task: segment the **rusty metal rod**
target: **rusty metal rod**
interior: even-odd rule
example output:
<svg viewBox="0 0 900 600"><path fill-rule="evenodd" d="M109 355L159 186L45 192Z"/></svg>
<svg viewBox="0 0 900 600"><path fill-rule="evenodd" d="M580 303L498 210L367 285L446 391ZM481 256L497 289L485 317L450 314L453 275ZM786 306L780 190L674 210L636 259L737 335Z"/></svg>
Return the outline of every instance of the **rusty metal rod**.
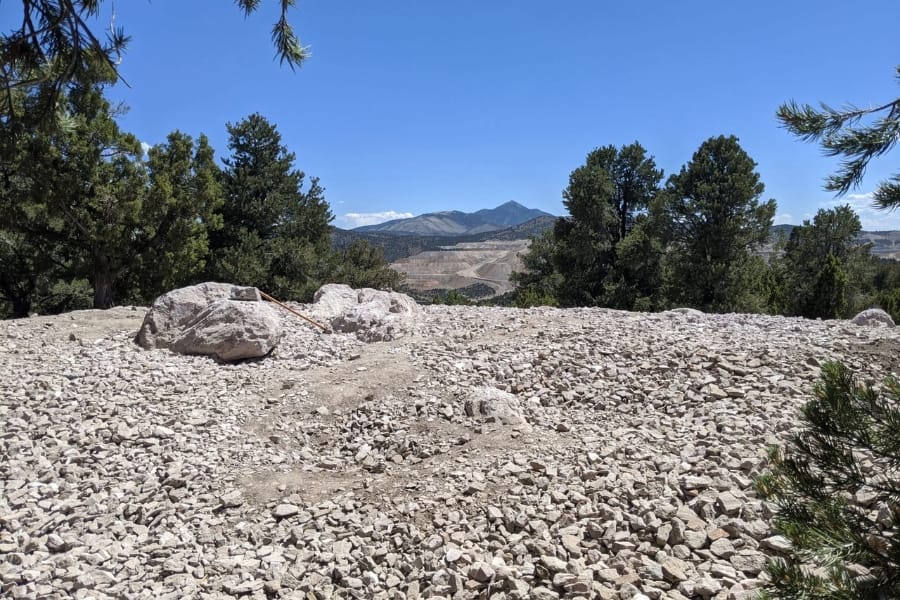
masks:
<svg viewBox="0 0 900 600"><path fill-rule="evenodd" d="M274 303L295 315L318 327L324 331L328 331L326 327L311 319L281 302L271 296L260 290L260 295L265 299Z"/></svg>

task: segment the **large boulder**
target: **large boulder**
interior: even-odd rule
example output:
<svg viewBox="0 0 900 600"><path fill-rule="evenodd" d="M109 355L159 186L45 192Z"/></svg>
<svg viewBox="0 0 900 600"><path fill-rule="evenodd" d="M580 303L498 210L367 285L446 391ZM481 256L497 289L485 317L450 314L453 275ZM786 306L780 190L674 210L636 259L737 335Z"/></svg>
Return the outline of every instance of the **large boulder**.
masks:
<svg viewBox="0 0 900 600"><path fill-rule="evenodd" d="M263 302L257 288L210 282L171 291L157 298L145 317L136 339L141 347L169 349L178 353L211 355L228 362L267 355L281 339L283 332L278 314L272 306Z"/></svg>
<svg viewBox="0 0 900 600"><path fill-rule="evenodd" d="M479 387L472 389L465 401L464 408L467 416L490 422L498 422L504 425L518 425L526 423L518 398L511 393L492 387Z"/></svg>
<svg viewBox="0 0 900 600"><path fill-rule="evenodd" d="M405 294L382 291L366 288L355 290L346 285L328 284L317 291L312 309L314 315L330 319L330 326L334 332L352 333L359 339L366 342L387 341L407 335L413 331L421 316L421 309L415 301Z"/></svg>
<svg viewBox="0 0 900 600"><path fill-rule="evenodd" d="M881 309L875 308L871 308L861 312L851 319L851 322L856 325L878 327L894 327L895 323L888 313Z"/></svg>
<svg viewBox="0 0 900 600"><path fill-rule="evenodd" d="M327 284L320 287L316 292L314 296L312 310L312 315L325 319L330 319L359 304L359 292L347 285L343 284Z"/></svg>

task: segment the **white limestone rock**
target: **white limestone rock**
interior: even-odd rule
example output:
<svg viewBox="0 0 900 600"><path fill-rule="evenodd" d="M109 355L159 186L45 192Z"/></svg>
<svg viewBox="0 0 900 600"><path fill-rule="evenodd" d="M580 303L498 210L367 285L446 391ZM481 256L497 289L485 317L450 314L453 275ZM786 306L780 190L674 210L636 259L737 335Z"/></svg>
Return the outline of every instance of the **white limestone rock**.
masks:
<svg viewBox="0 0 900 600"><path fill-rule="evenodd" d="M492 387L479 387L472 389L465 401L465 412L467 416L489 421L495 421L505 425L518 425L526 423L518 398L514 394Z"/></svg>
<svg viewBox="0 0 900 600"><path fill-rule="evenodd" d="M356 304L350 304L349 287L332 285L318 300L324 304L323 312L332 312L343 306L339 313L331 318L330 325L335 332L352 333L360 340L366 342L390 341L410 334L421 319L421 310L418 304L410 297L404 294L377 290L366 288L356 291Z"/></svg>
<svg viewBox="0 0 900 600"><path fill-rule="evenodd" d="M147 313L137 335L136 342L146 349L156 348L169 349L177 353L211 355L228 362L265 356L277 345L283 334L280 318L274 308L263 302L256 288L210 282L171 291L159 297Z"/></svg>
<svg viewBox="0 0 900 600"><path fill-rule="evenodd" d="M894 327L895 323L889 314L883 310L878 308L870 308L859 313L851 319L851 323L861 326L878 327Z"/></svg>

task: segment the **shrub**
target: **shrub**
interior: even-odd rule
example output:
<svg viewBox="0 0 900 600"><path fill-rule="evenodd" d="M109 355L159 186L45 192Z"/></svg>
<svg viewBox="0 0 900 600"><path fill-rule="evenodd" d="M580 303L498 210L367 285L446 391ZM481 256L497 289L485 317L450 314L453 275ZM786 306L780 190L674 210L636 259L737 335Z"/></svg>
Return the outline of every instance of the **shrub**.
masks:
<svg viewBox="0 0 900 600"><path fill-rule="evenodd" d="M821 378L814 388L814 398L801 409L805 429L793 436L785 452L775 447L770 451L771 471L756 481L760 494L777 505L775 526L793 545L787 556L772 559L766 568L772 580L762 597L786 599L882 600L900 597L900 430L900 383L892 379L886 380L880 389L870 384L860 385L849 368L834 362L823 365Z"/></svg>

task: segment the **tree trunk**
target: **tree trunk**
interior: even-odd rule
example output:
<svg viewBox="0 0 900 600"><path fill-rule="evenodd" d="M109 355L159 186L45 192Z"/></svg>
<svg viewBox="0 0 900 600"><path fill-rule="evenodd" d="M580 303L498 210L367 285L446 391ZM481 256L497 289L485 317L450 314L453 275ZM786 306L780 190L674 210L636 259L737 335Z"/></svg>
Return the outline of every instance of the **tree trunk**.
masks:
<svg viewBox="0 0 900 600"><path fill-rule="evenodd" d="M93 305L95 309L107 309L113 307L115 302L114 291L115 274L108 271L94 273L93 281L94 293Z"/></svg>
<svg viewBox="0 0 900 600"><path fill-rule="evenodd" d="M28 317L32 306L31 296L15 296L11 301L14 318L19 318Z"/></svg>

